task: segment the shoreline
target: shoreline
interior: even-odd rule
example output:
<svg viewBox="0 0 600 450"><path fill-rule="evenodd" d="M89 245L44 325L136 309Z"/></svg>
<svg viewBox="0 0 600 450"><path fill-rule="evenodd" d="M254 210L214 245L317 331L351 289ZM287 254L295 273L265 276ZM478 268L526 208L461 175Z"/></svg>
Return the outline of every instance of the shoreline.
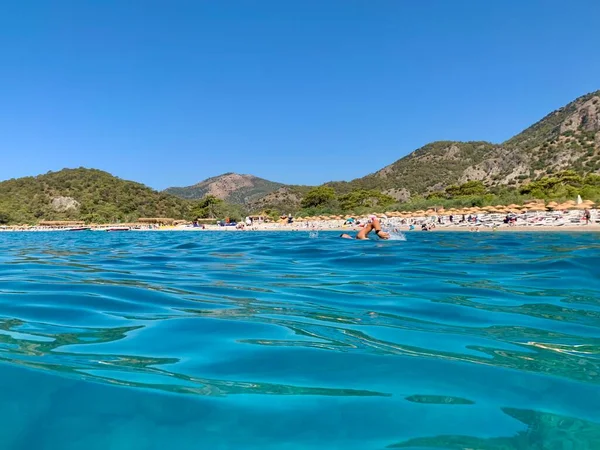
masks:
<svg viewBox="0 0 600 450"><path fill-rule="evenodd" d="M482 225L460 226L443 225L436 227L426 232L466 232L475 233L482 232L486 233L525 232L583 232L587 233L592 232L600 233L600 224L564 225L560 226L544 225L524 225L491 227ZM152 229L140 229L132 228L127 232L253 232L341 232L353 233L360 231L359 227L320 226L310 227L276 226L269 225L243 229L237 229L233 227L217 227L211 226L204 229L189 227L164 227ZM81 231L70 231L66 229L0 229L0 233L13 233L66 232L71 233L106 232L106 229L100 229ZM411 230L404 226L390 226L402 233L419 233L424 231L418 228ZM384 228L391 228L384 224Z"/></svg>

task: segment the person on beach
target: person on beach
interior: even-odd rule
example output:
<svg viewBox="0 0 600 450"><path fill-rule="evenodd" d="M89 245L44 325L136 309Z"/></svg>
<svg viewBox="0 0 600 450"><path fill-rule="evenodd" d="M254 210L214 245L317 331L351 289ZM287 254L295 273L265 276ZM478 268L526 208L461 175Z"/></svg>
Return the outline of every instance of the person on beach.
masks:
<svg viewBox="0 0 600 450"><path fill-rule="evenodd" d="M381 239L389 239L389 233L382 231L381 226L379 219L375 216L370 216L368 223L358 232L355 239L359 240L368 240L368 235L374 230L376 235ZM354 239L353 237L348 234L344 233L340 235L341 238L350 239Z"/></svg>
<svg viewBox="0 0 600 450"><path fill-rule="evenodd" d="M584 214L583 217L586 223L586 225L590 225L589 224L591 218L591 214L590 212L587 208L584 210Z"/></svg>

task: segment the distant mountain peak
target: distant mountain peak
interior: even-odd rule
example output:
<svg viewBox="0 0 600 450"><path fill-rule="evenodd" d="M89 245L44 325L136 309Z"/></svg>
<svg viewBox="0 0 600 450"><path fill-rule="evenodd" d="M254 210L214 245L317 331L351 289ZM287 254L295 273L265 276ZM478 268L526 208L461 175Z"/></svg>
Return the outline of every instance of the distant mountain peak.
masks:
<svg viewBox="0 0 600 450"><path fill-rule="evenodd" d="M284 186L283 184L270 181L251 175L229 172L212 177L188 187L174 187L166 189L165 192L185 199L199 199L208 195L212 195L232 203L243 204L248 204L275 191Z"/></svg>

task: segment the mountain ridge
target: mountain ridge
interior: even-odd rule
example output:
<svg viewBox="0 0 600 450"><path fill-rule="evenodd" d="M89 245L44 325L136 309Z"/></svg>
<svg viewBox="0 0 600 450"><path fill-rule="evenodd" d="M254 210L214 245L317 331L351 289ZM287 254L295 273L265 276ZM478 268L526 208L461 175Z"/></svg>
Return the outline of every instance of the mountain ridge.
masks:
<svg viewBox="0 0 600 450"><path fill-rule="evenodd" d="M488 186L518 186L550 173L573 169L583 174L597 172L600 168L600 90L580 96L565 106L551 112L535 123L502 143L493 143L485 141L437 141L429 143L373 173L348 181L328 181L321 186L331 187L341 195L356 189L379 190L400 201L405 201L415 195L422 195L441 190L452 184L460 184L470 181L481 181ZM244 204L261 208L299 205L305 188L300 189L277 182L261 196L256 195ZM176 191L166 190L176 195Z"/></svg>
<svg viewBox="0 0 600 450"><path fill-rule="evenodd" d="M484 141L438 141L427 144L374 173L346 182L331 182L325 184L343 193L353 189L377 189L392 195L402 189L405 195L424 194L438 190L452 184L470 181L481 181L490 186L523 184L546 174L572 169L584 174L600 171L600 90L582 96L554 111L513 137L498 145Z"/></svg>
<svg viewBox="0 0 600 450"><path fill-rule="evenodd" d="M484 141L438 141L427 144L373 173L348 181L331 181L320 186L331 188L339 196L355 191L378 191L387 194L397 201L404 202L416 196L441 195L448 187L472 181L480 182L488 189L499 187L517 188L548 175L570 170L581 175L600 172L600 90L580 97L551 113L500 145ZM82 219L95 222L133 220L141 216L169 216L177 218L191 217L194 207L192 200L212 195L251 210L271 209L278 211L292 212L300 209L304 196L311 190L310 186L287 185L244 174L226 173L183 188L172 188L159 192L139 183L118 178L97 169L76 168L36 176L13 179L0 182L0 222L33 222L40 219Z"/></svg>
<svg viewBox="0 0 600 450"><path fill-rule="evenodd" d="M251 175L228 172L217 176L211 177L193 185L185 187L173 187L165 189L163 192L185 199L200 199L208 195L211 195L231 203L242 204L248 204L257 199L277 190L285 185L284 184L275 182Z"/></svg>

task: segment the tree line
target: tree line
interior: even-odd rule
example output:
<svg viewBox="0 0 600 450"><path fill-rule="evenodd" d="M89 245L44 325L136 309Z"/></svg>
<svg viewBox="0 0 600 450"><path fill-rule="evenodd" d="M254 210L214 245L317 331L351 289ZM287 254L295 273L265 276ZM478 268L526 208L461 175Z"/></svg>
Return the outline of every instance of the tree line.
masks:
<svg viewBox="0 0 600 450"><path fill-rule="evenodd" d="M177 219L193 220L198 218L219 220L227 218L239 221L249 214L260 212L248 210L245 206L232 204L210 195L196 201L180 199L171 195L157 192L141 184L119 179L105 172L89 169L72 169L39 176L10 180L0 183L0 225L29 223L34 224L42 220L82 220L88 223L103 223L132 222L141 217L171 217ZM340 192L330 186L315 187L306 192L298 206L288 205L262 210L274 219L283 214L307 216L338 214L359 214L392 210L408 211L433 207L455 208L517 203L523 203L531 199L555 200L560 201L573 199L579 196L600 203L600 174L582 175L570 170L531 181L519 187L507 185L489 186L478 180L449 186L442 190L412 196L408 201L399 202L391 196L374 189L356 189ZM78 207L64 211L57 211L52 205L52 199L58 195L71 197L79 203Z"/></svg>

